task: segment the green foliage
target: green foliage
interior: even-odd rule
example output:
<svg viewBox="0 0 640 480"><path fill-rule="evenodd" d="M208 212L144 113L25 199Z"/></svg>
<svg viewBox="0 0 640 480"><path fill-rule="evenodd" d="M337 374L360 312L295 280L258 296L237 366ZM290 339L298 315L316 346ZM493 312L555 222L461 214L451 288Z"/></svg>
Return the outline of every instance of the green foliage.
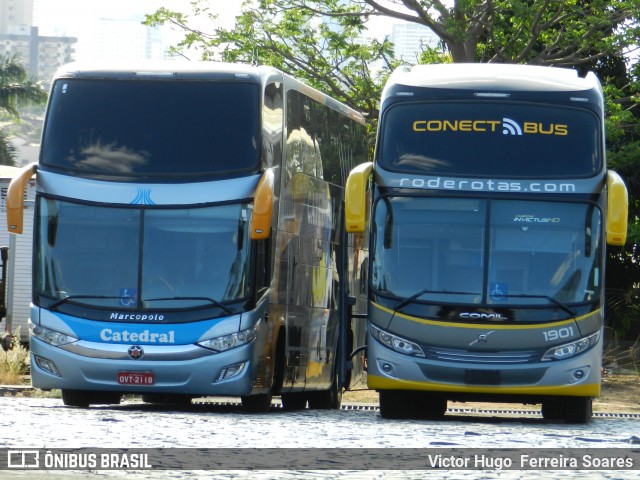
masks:
<svg viewBox="0 0 640 480"><path fill-rule="evenodd" d="M189 18L183 14L162 9L147 17L146 23L150 25L171 24L184 29L186 35L174 50L184 55L185 49L193 49L199 52L201 59L271 65L297 77L367 115L374 123L378 113L377 106L383 84L392 69L398 65L393 56L392 45L388 40L380 41L370 38L364 38L365 28L364 19L356 15L335 16L320 22L315 11L309 9L289 8L280 0L262 0L255 5L246 4L233 29L213 27L211 32L206 33L193 30L188 26ZM358 7L351 6L343 7L338 0L323 2L324 8L348 11ZM191 4L204 13L203 0L197 0ZM379 65L374 74L370 67L375 64Z"/></svg>
<svg viewBox="0 0 640 480"><path fill-rule="evenodd" d="M363 112L368 118L371 146L375 136L379 97L388 75L400 63L393 57L393 47L387 39L380 41L364 37L368 19L380 16L417 23L428 27L439 37L442 49L425 47L419 63L480 62L524 63L577 68L581 71L594 70L603 82L607 99L607 151L609 166L619 172L629 188L630 216L628 242L623 249L610 249L607 284L627 291L640 281L640 106L640 68L637 61L626 64L623 53L635 45L640 37L640 0L453 0L449 3L438 0L354 0L347 2L336 0L262 0L245 3L233 29L226 29L214 26L207 32L191 29L189 15L162 9L146 18L149 25L170 24L185 31L184 39L173 49L178 55L190 50L197 51L202 59L272 65L303 80L322 91ZM193 14L206 15L215 20L201 0L191 2Z"/></svg>
<svg viewBox="0 0 640 480"><path fill-rule="evenodd" d="M11 143L9 141L6 134L3 130L0 130L0 165L15 166L15 160L17 153L15 146Z"/></svg>
<svg viewBox="0 0 640 480"><path fill-rule="evenodd" d="M7 114L15 120L19 120L19 108L23 106L30 105L44 104L47 99L47 94L40 83L28 78L28 74L26 69L19 61L16 56L0 56L0 113ZM15 165L16 152L15 148L9 143L6 132L0 131L0 164L5 165Z"/></svg>

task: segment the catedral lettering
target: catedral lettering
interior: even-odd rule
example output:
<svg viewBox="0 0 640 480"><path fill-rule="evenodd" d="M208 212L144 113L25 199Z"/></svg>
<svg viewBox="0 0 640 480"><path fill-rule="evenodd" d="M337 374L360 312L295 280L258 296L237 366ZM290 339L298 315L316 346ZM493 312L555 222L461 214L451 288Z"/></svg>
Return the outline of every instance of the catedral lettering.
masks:
<svg viewBox="0 0 640 480"><path fill-rule="evenodd" d="M448 401L496 401L541 404L543 418L571 423L588 423L592 414L592 399L600 393L606 244L623 245L626 239L628 203L626 188L620 176L606 168L604 138L604 101L601 85L593 73L580 78L577 71L545 67L487 64L402 67L390 76L381 100L379 126L374 162L358 165L348 176L345 201L345 231L358 233L371 226L366 350L369 388L379 391L380 413L386 418L439 418L446 414Z"/></svg>
<svg viewBox="0 0 640 480"><path fill-rule="evenodd" d="M78 407L119 402L123 394L136 394L153 403L177 396L184 401L203 396L238 397L246 411L266 412L277 395L286 409L339 409L343 390L359 383L364 375L363 359L349 354L365 341L365 324L353 317L347 285L350 281L365 287L357 296L353 312L361 314L366 307L366 234L361 234L355 243L345 242L337 230L343 219L345 172L368 159L367 128L362 114L275 68L210 62L159 62L150 64L108 66L73 64L61 68L53 79L43 131L40 161L23 169L7 192L8 229L17 235L23 230L24 188L35 174L33 301L30 329L31 377L33 387L62 390L63 404ZM313 253L291 270L290 260L301 245L313 245Z"/></svg>
<svg viewBox="0 0 640 480"><path fill-rule="evenodd" d="M100 339L106 342L129 343L151 343L170 344L175 343L175 331L171 331L164 333L150 332L148 329L141 332L130 332L126 330L120 331L115 331L111 329L104 329L100 331Z"/></svg>
<svg viewBox="0 0 640 480"><path fill-rule="evenodd" d="M502 133L503 120L415 120L412 125L413 132L489 132L493 133L498 132ZM564 136L568 135L568 126L563 124L545 124L537 122L526 121L522 123L522 132L526 134L555 135L560 136Z"/></svg>

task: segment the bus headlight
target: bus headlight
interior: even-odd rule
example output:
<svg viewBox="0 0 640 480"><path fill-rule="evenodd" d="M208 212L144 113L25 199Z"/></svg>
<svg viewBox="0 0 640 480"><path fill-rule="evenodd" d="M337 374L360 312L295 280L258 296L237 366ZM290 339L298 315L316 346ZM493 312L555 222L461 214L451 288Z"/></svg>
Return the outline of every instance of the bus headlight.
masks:
<svg viewBox="0 0 640 480"><path fill-rule="evenodd" d="M548 350L542 357L542 361L563 360L573 357L589 349L598 343L600 331L595 333L583 338L567 344L556 346Z"/></svg>
<svg viewBox="0 0 640 480"><path fill-rule="evenodd" d="M236 333L226 335L212 338L198 343L199 346L219 352L223 352L249 343L255 339L260 329L261 321L259 320L254 326Z"/></svg>
<svg viewBox="0 0 640 480"><path fill-rule="evenodd" d="M31 323L29 325L31 336L43 341L48 344L55 346L61 346L78 341L78 339L72 336L68 335Z"/></svg>
<svg viewBox="0 0 640 480"><path fill-rule="evenodd" d="M412 356L421 357L426 357L420 346L415 343L380 329L371 324L369 326L369 330L373 338L385 346L399 353Z"/></svg>

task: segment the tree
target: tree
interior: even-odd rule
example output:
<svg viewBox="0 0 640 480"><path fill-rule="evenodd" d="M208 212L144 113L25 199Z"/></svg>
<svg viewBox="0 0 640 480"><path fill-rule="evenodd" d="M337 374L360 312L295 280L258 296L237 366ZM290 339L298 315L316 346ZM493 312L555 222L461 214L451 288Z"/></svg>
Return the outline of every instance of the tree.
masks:
<svg viewBox="0 0 640 480"><path fill-rule="evenodd" d="M348 2L309 0L262 0L257 8L280 12L294 11L302 15L330 18L360 26L373 16L383 16L424 25L437 35L450 53L454 62L492 61L561 66L573 66L621 51L638 38L639 0L401 0L355 0Z"/></svg>
<svg viewBox="0 0 640 480"><path fill-rule="evenodd" d="M313 85L368 115L373 135L378 111L376 105L388 73L396 64L389 41L360 40L369 18L380 16L417 23L429 28L440 38L442 50L427 48L420 60L426 63L437 61L522 63L595 70L603 81L608 100L607 125L609 163L626 180L630 195L630 223L628 249L610 254L625 270L625 288L632 288L640 279L640 113L637 105L640 91L639 68L637 63L627 67L624 55L636 44L640 33L640 0L355 0L348 2L333 0L262 0L245 5L233 29L214 28L208 33L190 28L188 15L162 9L147 18L147 24L154 25L168 23L183 29L187 35L175 50L198 48L204 59L267 63L306 80ZM377 76L371 76L372 64L378 60L382 64ZM194 4L194 14L207 13L197 0Z"/></svg>
<svg viewBox="0 0 640 480"><path fill-rule="evenodd" d="M289 8L274 0L263 0L254 6L246 6L238 18L233 29L214 28L207 32L194 29L189 24L189 16L162 8L147 17L146 23L153 26L169 24L184 30L186 37L172 50L182 55L186 49L192 48L199 51L203 60L217 60L233 62L268 64L291 74L363 113L375 123L378 114L377 102L386 77L399 63L394 60L392 45L387 39L381 41L371 38L365 38L366 27L361 18L352 15L328 16L322 21L312 9ZM195 14L214 16L209 14L204 1L196 0L193 7ZM322 4L327 8L338 10L341 2L337 0L328 0ZM379 65L372 71L372 65Z"/></svg>
<svg viewBox="0 0 640 480"><path fill-rule="evenodd" d="M28 74L26 69L19 61L16 56L0 56L0 112L7 115L14 120L19 120L19 107L32 104L44 104L47 98L47 94L40 83L28 78ZM15 165L16 150L9 142L5 132L0 131L0 164L5 165Z"/></svg>

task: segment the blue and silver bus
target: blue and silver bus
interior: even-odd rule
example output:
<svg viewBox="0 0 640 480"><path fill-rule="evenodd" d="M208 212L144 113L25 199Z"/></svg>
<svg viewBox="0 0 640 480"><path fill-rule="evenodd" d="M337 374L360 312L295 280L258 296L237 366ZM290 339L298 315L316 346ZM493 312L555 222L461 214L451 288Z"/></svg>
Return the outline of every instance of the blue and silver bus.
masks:
<svg viewBox="0 0 640 480"><path fill-rule="evenodd" d="M627 227L627 190L618 174L606 169L603 94L598 78L591 73L581 78L574 70L531 66L476 64L421 66L395 71L384 88L374 163L364 163L354 169L347 182L346 227L350 232L364 231L370 224L367 360L369 388L379 390L381 414L385 417L442 417L449 401L493 401L541 404L544 418L586 423L592 415L592 399L600 393L603 337L605 244L624 245Z"/></svg>
<svg viewBox="0 0 640 480"><path fill-rule="evenodd" d="M10 186L8 228L15 234L21 233L24 182L36 174L32 304L30 316L31 375L33 387L61 390L65 405L85 407L95 403L118 403L123 393L140 394L145 402L180 403L201 396L240 396L244 407L254 412L268 409L275 394L281 396L283 408L339 408L342 392L363 375L362 363L349 361L349 353L364 337L364 326L351 322L351 312L366 307L361 270L353 261L364 242L362 238L343 242L344 183L352 167L367 160L366 127L361 114L273 68L227 64L171 62L139 66L108 68L73 63L59 70L53 80L45 119L39 163L28 166Z"/></svg>

